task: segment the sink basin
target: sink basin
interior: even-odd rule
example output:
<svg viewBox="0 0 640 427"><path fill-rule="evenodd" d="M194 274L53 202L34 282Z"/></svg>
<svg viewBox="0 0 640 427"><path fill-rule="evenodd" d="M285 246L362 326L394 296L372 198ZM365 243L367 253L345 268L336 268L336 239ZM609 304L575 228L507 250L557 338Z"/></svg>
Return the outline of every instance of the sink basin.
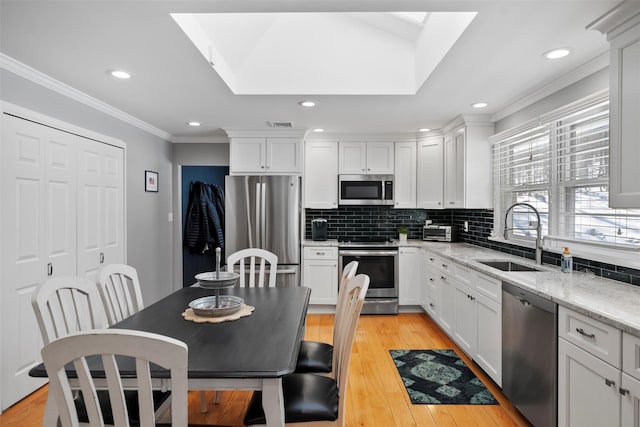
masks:
<svg viewBox="0 0 640 427"><path fill-rule="evenodd" d="M476 260L480 263L497 269L502 271L513 272L517 271L520 272L524 272L528 271L532 272L541 271L538 269L530 266L517 263L512 261L504 260Z"/></svg>

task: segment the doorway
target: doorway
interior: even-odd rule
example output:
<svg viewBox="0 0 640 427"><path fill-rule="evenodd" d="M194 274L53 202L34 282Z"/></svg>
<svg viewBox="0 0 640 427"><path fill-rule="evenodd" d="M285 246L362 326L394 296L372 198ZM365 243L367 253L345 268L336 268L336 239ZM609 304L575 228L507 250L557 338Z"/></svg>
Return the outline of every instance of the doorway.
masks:
<svg viewBox="0 0 640 427"><path fill-rule="evenodd" d="M195 182L203 182L209 184L217 184L224 190L225 177L229 172L229 166L181 166L182 174L181 178L182 186L181 191L182 197L182 242L184 242L184 234L186 223L189 198L189 192L191 184ZM202 271L215 271L215 251L208 251L204 253L194 253L187 248L182 244L182 255L183 275L182 279L183 287L191 286L195 281L194 276ZM222 264L224 264L224 248L222 253L223 259Z"/></svg>

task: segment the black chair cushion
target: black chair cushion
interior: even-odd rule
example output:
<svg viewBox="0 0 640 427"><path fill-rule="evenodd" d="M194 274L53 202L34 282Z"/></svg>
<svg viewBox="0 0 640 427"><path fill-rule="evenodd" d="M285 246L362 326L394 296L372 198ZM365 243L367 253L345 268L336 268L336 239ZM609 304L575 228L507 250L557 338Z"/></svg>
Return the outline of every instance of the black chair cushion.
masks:
<svg viewBox="0 0 640 427"><path fill-rule="evenodd" d="M307 373L306 374L294 373L283 378L283 391L286 423L318 421L333 421L337 419L338 415L339 394L336 382L331 378L324 376ZM244 425L266 424L266 421L262 406L262 392L254 392L245 415Z"/></svg>
<svg viewBox="0 0 640 427"><path fill-rule="evenodd" d="M129 416L129 419L132 426L139 425L139 413L138 396L137 391L131 390L125 390L124 394ZM98 390L97 393L105 424L113 425L114 423L111 405L109 397L108 391L104 390ZM88 416L82 393L78 392L75 403L80 423L89 423ZM171 396L171 392L153 391L154 409L157 410L164 401Z"/></svg>
<svg viewBox="0 0 640 427"><path fill-rule="evenodd" d="M313 341L302 341L300 348L295 371L297 373L315 372L316 373L328 373L332 372L332 359L333 347L328 343Z"/></svg>

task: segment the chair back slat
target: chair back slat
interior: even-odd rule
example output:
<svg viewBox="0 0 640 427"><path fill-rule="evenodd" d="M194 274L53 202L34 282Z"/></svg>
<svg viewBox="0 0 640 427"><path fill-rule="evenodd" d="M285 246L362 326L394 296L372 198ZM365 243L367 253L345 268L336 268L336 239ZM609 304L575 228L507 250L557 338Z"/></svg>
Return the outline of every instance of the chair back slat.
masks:
<svg viewBox="0 0 640 427"><path fill-rule="evenodd" d="M231 272L235 271L240 273L239 282L239 287L262 287L266 286L271 287L275 287L278 257L271 252L257 248L249 248L235 252L227 257L227 271ZM268 282L264 281L268 275ZM234 267L238 264L239 268Z"/></svg>
<svg viewBox="0 0 640 427"><path fill-rule="evenodd" d="M49 279L37 287L32 296L32 304L44 343L46 344L61 337L81 331L105 327L104 311L96 285L87 278L74 276L58 276Z"/></svg>
<svg viewBox="0 0 640 427"><path fill-rule="evenodd" d="M111 264L106 266L100 271L98 279L98 285L100 293L106 312L108 324L110 326L134 314L144 308L139 279L136 269L126 264Z"/></svg>
<svg viewBox="0 0 640 427"><path fill-rule="evenodd" d="M188 419L188 385L187 380L188 350L185 343L166 336L131 330L104 329L82 332L64 337L47 344L42 351L43 360L50 380L49 391L57 406L62 426L78 426L78 417L69 380L65 366L71 362L75 368L91 426L104 426L104 422L100 402L97 398L96 385L85 359L91 356L101 356L115 425L122 426L130 426L125 400L123 384L117 362L116 356L125 356L135 358L136 378L127 380L135 383L134 387L138 390L138 402L141 425L155 425L155 420L149 363L153 363L170 371L171 379L171 425L186 426Z"/></svg>
<svg viewBox="0 0 640 427"><path fill-rule="evenodd" d="M346 286L345 290L347 293L344 312L341 324L342 329L339 346L333 348L335 365L333 365L334 377L337 382L340 392L338 413L339 419L337 425L344 425L344 416L346 408L346 395L349 365L356 331L359 318L364 303L364 299L369 286L370 278L364 274L360 274L346 280Z"/></svg>

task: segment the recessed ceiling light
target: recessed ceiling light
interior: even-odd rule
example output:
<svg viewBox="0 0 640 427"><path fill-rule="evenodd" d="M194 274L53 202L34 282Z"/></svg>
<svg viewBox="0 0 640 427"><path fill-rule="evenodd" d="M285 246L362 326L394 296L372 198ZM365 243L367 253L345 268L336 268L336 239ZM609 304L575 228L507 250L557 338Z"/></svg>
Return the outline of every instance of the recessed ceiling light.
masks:
<svg viewBox="0 0 640 427"><path fill-rule="evenodd" d="M430 128L421 128L417 131L422 132L427 132L431 130Z"/></svg>
<svg viewBox="0 0 640 427"><path fill-rule="evenodd" d="M477 108L484 108L488 106L489 105L485 102L479 102L472 104L472 107Z"/></svg>
<svg viewBox="0 0 640 427"><path fill-rule="evenodd" d="M127 79L131 78L131 74L125 71L121 70L109 70L108 73L109 74L113 77L120 79Z"/></svg>
<svg viewBox="0 0 640 427"><path fill-rule="evenodd" d="M571 52L572 51L568 48L560 48L551 50L548 51L543 53L543 56L548 59L557 59L562 58L568 56Z"/></svg>
<svg viewBox="0 0 640 427"><path fill-rule="evenodd" d="M311 101L302 101L298 104L304 107L314 107L316 105L315 102Z"/></svg>
<svg viewBox="0 0 640 427"><path fill-rule="evenodd" d="M196 121L191 121L187 123L188 125L193 127L197 127L201 125L201 123Z"/></svg>
<svg viewBox="0 0 640 427"><path fill-rule="evenodd" d="M322 128L314 128L313 131L316 132L324 132L324 129Z"/></svg>

